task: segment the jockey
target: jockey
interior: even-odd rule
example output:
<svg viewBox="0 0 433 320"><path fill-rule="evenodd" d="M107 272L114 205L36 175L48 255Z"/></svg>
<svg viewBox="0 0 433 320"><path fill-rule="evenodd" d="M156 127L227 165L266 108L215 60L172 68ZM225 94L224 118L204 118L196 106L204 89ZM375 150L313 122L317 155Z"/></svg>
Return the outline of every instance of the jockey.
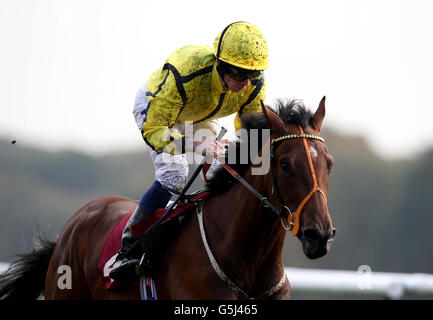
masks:
<svg viewBox="0 0 433 320"><path fill-rule="evenodd" d="M155 169L155 181L143 196L123 231L121 247L110 275L114 280L124 280L134 273L136 262L124 254L137 239L131 228L153 213L156 209L165 207L172 196L171 190L181 191L187 183L188 171L188 164L185 151L199 152L204 156L208 154L218 155L225 152L225 144L214 139L204 147L201 140L197 141L185 134L187 130L185 123L192 125L194 130L207 128L210 135L216 136L220 129L216 119L235 113L235 130L241 127L240 117L247 112L261 112L261 100L265 100L265 83L263 71L268 68L268 53L266 40L256 25L245 22L236 22L227 26L216 38L212 48L208 46L184 46L170 55L163 66L156 70L150 77L148 81L137 93L133 112L138 127L150 153Z"/></svg>

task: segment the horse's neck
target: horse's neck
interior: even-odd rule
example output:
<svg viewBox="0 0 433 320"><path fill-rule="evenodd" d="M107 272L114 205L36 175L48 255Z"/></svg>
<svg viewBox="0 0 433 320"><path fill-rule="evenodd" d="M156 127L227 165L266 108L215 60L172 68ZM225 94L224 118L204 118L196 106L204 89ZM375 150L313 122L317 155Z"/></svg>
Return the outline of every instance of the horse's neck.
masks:
<svg viewBox="0 0 433 320"><path fill-rule="evenodd" d="M226 193L212 199L206 207L207 213L205 219L206 231L215 255L223 269L229 269L237 278L241 278L246 275L252 278L250 282L254 282L259 275L267 272L263 269L276 270L282 267L282 251L285 234L276 216L272 212L263 211L260 201L241 184L237 184ZM248 173L245 177L259 192L265 195L264 176L253 176ZM248 279L237 279L242 281L249 281Z"/></svg>

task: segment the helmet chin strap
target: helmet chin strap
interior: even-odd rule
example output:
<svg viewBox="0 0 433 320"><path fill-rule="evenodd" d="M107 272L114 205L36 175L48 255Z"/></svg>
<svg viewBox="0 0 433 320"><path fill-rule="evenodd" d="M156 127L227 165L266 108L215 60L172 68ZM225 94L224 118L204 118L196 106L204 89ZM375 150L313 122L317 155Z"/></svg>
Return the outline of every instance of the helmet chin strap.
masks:
<svg viewBox="0 0 433 320"><path fill-rule="evenodd" d="M222 82L225 87L228 88L228 86L224 79L224 78L225 72L224 74L223 68L220 63L219 61L221 60L217 59L217 68L216 68Z"/></svg>

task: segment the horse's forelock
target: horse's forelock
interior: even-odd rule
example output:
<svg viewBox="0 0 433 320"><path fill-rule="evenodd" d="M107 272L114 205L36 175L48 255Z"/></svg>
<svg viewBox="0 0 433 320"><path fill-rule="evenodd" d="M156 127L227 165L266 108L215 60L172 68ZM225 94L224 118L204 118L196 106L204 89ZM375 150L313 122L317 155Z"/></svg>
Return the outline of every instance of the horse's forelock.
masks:
<svg viewBox="0 0 433 320"><path fill-rule="evenodd" d="M278 99L276 105L277 113L279 116L285 123L290 124L301 125L305 129L313 116L313 113L307 109L303 101L298 99Z"/></svg>
<svg viewBox="0 0 433 320"><path fill-rule="evenodd" d="M278 115L281 120L287 124L291 124L300 125L305 129L313 116L313 113L307 109L303 101L298 99L285 99L281 98L276 100L275 106L271 110ZM269 126L263 113L260 112L246 113L241 119L242 127L247 130L254 129L269 129Z"/></svg>

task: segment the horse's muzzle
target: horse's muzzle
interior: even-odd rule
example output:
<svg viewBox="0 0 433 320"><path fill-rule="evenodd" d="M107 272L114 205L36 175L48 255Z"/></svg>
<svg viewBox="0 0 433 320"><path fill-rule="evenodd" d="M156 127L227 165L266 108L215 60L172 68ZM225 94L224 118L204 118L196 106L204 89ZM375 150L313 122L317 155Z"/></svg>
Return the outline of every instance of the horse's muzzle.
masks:
<svg viewBox="0 0 433 320"><path fill-rule="evenodd" d="M303 230L300 236L300 239L302 243L304 254L310 259L315 259L326 255L333 241L336 231L334 227L328 231L324 232L318 229L309 229Z"/></svg>

